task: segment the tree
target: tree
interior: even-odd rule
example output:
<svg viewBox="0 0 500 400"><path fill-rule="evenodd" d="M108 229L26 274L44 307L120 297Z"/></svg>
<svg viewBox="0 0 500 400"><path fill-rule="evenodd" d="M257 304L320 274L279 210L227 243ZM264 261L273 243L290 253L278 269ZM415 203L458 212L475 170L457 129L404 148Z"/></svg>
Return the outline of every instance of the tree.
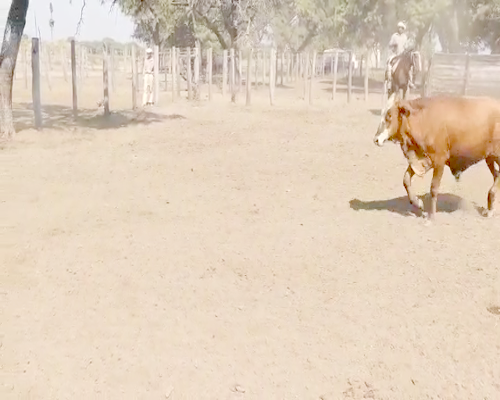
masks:
<svg viewBox="0 0 500 400"><path fill-rule="evenodd" d="M223 49L235 48L236 49L244 47L245 43L255 42L259 32L265 29L270 20L270 15L278 3L278 0L190 0L188 10L195 23L203 25L216 37Z"/></svg>
<svg viewBox="0 0 500 400"><path fill-rule="evenodd" d="M262 29L268 22L273 7L278 4L278 0L157 0L144 1L140 0L112 0L113 4L117 4L124 13L133 17L136 25L136 34L143 39L148 39L156 44L168 37L183 25L190 28L197 41L216 39L223 50L231 47L238 48L246 40L252 40L255 30Z"/></svg>
<svg viewBox="0 0 500 400"><path fill-rule="evenodd" d="M134 37L144 41L161 47L164 43L166 39L173 31L178 21L182 18L184 13L177 7L172 4L172 0L152 0L148 1L134 0L114 0L112 4L117 4L123 13L133 18L135 25Z"/></svg>
<svg viewBox="0 0 500 400"><path fill-rule="evenodd" d="M478 0L474 1L470 1L467 10L469 14L469 21L473 22L468 26L470 30L468 41L469 46L476 48L486 45L490 47L493 53L500 54L500 0Z"/></svg>
<svg viewBox="0 0 500 400"><path fill-rule="evenodd" d="M339 40L344 28L344 19L346 8L345 3L340 0L289 0L281 3L275 10L272 22L272 26L276 39L282 46L286 46L295 51L301 52L313 43L318 47L325 49L338 44Z"/></svg>
<svg viewBox="0 0 500 400"><path fill-rule="evenodd" d="M29 4L29 0L12 0L6 23L0 55L0 139L6 136L10 138L15 132L12 111L12 93L14 72L18 53L26 21L26 17Z"/></svg>

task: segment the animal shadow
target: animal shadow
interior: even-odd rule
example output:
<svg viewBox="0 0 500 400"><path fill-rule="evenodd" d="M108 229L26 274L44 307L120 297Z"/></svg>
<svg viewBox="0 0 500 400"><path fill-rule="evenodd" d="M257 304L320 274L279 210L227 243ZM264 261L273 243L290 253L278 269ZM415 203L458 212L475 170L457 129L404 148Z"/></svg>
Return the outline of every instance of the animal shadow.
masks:
<svg viewBox="0 0 500 400"><path fill-rule="evenodd" d="M407 196L401 196L401 197L385 200L364 201L357 199L349 200L350 208L356 211L363 210L376 210L380 211L385 210L405 216L411 215L416 209L411 205ZM442 212L451 213L460 209L463 201L461 197L448 193L443 193L438 195L437 206L437 212ZM420 197L424 203L424 207L427 211L430 201L430 193Z"/></svg>
<svg viewBox="0 0 500 400"><path fill-rule="evenodd" d="M381 109L370 109L369 112L373 115L377 116L381 116Z"/></svg>

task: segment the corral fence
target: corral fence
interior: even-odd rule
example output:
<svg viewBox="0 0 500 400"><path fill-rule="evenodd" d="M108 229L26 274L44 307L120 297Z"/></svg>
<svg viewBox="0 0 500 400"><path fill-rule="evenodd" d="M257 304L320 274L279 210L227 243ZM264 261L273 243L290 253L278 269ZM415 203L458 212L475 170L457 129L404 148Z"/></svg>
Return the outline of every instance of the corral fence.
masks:
<svg viewBox="0 0 500 400"><path fill-rule="evenodd" d="M500 97L500 55L464 54L436 53L432 57L425 82L424 95L429 96L444 94Z"/></svg>
<svg viewBox="0 0 500 400"><path fill-rule="evenodd" d="M315 51L296 53L289 51L278 52L272 48L256 48L240 51L233 49L215 51L211 48L171 48L161 52L154 46L155 75L154 100L158 104L161 91L171 92L172 102L182 97L192 100L199 100L202 91L210 102L215 91L235 101L239 94L246 93L246 104L251 105L251 91L265 87L269 92L270 105L275 104L275 87L291 85L299 89L300 98L312 105L318 79L331 84L331 99L336 99L340 82L344 85L348 103L352 100L353 78L363 78L365 100L368 99L370 70L376 65L369 53L357 53L352 50L338 49L322 52ZM109 99L115 96L123 96L124 87L116 83L119 78L129 81L129 90L133 109L137 108L141 102L140 94L143 90L143 68L145 57L145 49L137 45L122 46L118 48L104 42L101 47L89 47L75 41L57 43L47 42L41 43L37 37L22 43L15 72L16 84L24 80L25 89L32 86L36 128L42 127L41 106L43 101L40 88L41 82L46 90L52 91L52 82L56 79L65 79L72 92L72 104L74 115L78 115L79 93L88 89L86 83L90 79L99 80L103 86L99 103L105 114L109 113Z"/></svg>

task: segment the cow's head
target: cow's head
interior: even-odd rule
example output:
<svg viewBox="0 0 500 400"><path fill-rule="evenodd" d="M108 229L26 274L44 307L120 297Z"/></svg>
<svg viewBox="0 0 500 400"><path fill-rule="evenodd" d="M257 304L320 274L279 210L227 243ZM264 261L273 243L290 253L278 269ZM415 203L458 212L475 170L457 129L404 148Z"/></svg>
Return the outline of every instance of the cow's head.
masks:
<svg viewBox="0 0 500 400"><path fill-rule="evenodd" d="M383 146L384 142L388 140L399 143L404 154L413 170L417 175L422 176L431 168L432 162L426 153L419 132L418 123L410 125L409 118L412 114L416 116L421 109L418 104L413 106L405 101L395 101L392 105L387 108L383 114L382 119L374 139L375 144L379 146Z"/></svg>
<svg viewBox="0 0 500 400"><path fill-rule="evenodd" d="M410 105L407 102L396 100L395 96L391 96L388 101L386 108L382 111L381 120L378 127L377 132L373 140L376 145L381 146L388 140L397 142L401 141L401 130L407 122L407 119L410 115L412 110Z"/></svg>

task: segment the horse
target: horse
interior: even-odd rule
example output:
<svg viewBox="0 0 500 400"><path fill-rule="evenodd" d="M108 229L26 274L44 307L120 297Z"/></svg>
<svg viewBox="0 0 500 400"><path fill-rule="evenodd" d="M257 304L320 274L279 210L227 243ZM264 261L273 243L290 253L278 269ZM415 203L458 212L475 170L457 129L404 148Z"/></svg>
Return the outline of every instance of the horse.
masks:
<svg viewBox="0 0 500 400"><path fill-rule="evenodd" d="M402 90L402 98L406 99L410 77L411 67L418 72L420 69L420 57L419 53L410 48L405 50L404 52L392 59L390 63L391 69L391 78L389 81L389 70L386 74L385 84L387 89L387 95L389 99L392 95L401 99L400 94Z"/></svg>

